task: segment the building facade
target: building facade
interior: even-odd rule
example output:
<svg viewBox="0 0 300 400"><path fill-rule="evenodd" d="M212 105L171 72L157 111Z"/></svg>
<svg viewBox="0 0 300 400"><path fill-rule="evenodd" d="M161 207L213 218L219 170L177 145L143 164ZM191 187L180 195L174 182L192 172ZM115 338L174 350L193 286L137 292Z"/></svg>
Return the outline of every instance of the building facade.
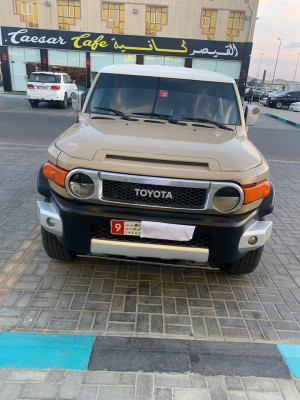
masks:
<svg viewBox="0 0 300 400"><path fill-rule="evenodd" d="M26 77L35 69L50 70L54 68L66 71L81 85L88 87L98 70L103 66L116 63L158 64L184 66L221 72L231 76L238 82L242 94L247 76L258 5L258 0L150 0L131 1L71 0L1 0L2 12L0 16L0 48L1 66L5 90L26 90Z"/></svg>

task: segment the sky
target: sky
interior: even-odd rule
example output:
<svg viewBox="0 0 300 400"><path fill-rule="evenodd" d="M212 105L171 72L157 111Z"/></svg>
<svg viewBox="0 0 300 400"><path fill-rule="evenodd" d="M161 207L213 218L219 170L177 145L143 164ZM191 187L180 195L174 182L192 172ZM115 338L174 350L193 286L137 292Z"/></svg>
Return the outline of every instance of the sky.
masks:
<svg viewBox="0 0 300 400"><path fill-rule="evenodd" d="M275 78L281 78L292 82L295 74L298 56L300 53L300 0L259 0L259 5L253 41L253 46L249 72L249 76L257 78L259 72L259 78L262 78L264 69L266 72L266 80L272 80L273 75L280 42L277 38L282 39L278 61L275 74ZM295 81L300 82L300 55Z"/></svg>

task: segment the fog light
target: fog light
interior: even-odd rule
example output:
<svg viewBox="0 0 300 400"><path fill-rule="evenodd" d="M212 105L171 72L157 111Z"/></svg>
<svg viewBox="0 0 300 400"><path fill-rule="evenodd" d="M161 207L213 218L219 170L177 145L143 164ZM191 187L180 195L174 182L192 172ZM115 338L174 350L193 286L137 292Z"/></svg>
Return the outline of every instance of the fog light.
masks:
<svg viewBox="0 0 300 400"><path fill-rule="evenodd" d="M52 218L47 218L46 222L48 226L53 227L55 226L55 220Z"/></svg>
<svg viewBox="0 0 300 400"><path fill-rule="evenodd" d="M257 243L258 239L256 236L251 236L248 240L248 244L253 245L255 245Z"/></svg>

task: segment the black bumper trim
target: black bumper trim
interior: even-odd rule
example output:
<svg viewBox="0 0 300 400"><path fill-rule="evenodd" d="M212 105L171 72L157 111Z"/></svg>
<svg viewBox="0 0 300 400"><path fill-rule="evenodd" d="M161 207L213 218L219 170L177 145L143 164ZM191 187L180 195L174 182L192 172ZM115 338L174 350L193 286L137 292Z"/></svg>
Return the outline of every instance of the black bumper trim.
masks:
<svg viewBox="0 0 300 400"><path fill-rule="evenodd" d="M238 251L238 247L240 239L249 223L254 220L258 220L272 211L274 203L274 191L272 186L271 194L261 203L259 208L249 213L241 215L212 215L192 213L178 213L167 211L161 211L138 208L101 205L84 203L64 198L52 192L51 199L57 205L63 224L63 235L58 239L68 248L84 254L89 254L90 250L90 246L94 228L97 226L109 227L111 219L130 220L140 221L144 220L178 224L195 225L195 234L207 236L209 244L209 262L214 263L229 263L238 260L241 256Z"/></svg>

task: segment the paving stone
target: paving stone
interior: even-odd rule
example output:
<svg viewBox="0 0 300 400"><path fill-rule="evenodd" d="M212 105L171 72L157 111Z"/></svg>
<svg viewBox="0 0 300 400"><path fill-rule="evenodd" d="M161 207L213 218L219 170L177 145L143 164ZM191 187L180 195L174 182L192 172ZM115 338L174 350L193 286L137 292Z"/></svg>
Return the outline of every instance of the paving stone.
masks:
<svg viewBox="0 0 300 400"><path fill-rule="evenodd" d="M165 388L169 387L180 388L189 388L190 386L190 382L189 377L188 375L178 374L166 374L163 373L159 374L155 374L155 385L156 387Z"/></svg>
<svg viewBox="0 0 300 400"><path fill-rule="evenodd" d="M294 400L298 398L300 399L300 394L297 389L293 381L291 380L278 380L278 383L285 400Z"/></svg>
<svg viewBox="0 0 300 400"><path fill-rule="evenodd" d="M225 377L225 384L227 388L228 391L236 390L236 391L240 390L239 391L243 390L243 387L241 379L238 377Z"/></svg>
<svg viewBox="0 0 300 400"><path fill-rule="evenodd" d="M55 399L57 395L60 388L60 386L56 384L42 383L25 383L21 390L21 392L19 396L20 399L47 399L51 400ZM12 399L9 397L7 397L7 399ZM73 398L69 397L68 400Z"/></svg>
<svg viewBox="0 0 300 400"><path fill-rule="evenodd" d="M207 376L208 385L210 392L211 400L227 400L228 398L227 399L226 389L223 377L213 377L209 376L208 378Z"/></svg>
<svg viewBox="0 0 300 400"><path fill-rule="evenodd" d="M154 400L154 374L144 374L140 373L142 374L138 374L137 379L136 393L135 400Z"/></svg>
<svg viewBox="0 0 300 400"><path fill-rule="evenodd" d="M190 386L193 388L197 388L206 389L207 387L207 382L206 377L200 376L202 375L195 374L191 374L189 375L190 379Z"/></svg>
<svg viewBox="0 0 300 400"><path fill-rule="evenodd" d="M83 380L83 384L94 385L117 385L118 383L118 373L114 372L107 372L93 371L89 371L84 374Z"/></svg>
<svg viewBox="0 0 300 400"><path fill-rule="evenodd" d="M91 386L83 385L85 386L81 386L78 398L75 399L78 400L93 400L97 399L98 392L99 388L96 386Z"/></svg>
<svg viewBox="0 0 300 400"><path fill-rule="evenodd" d="M173 398L172 393L172 389L161 388L157 388L155 394L155 400L172 400Z"/></svg>
<svg viewBox="0 0 300 400"><path fill-rule="evenodd" d="M207 390L195 389L196 388L188 389L177 389L177 387L174 391L174 400L200 400L198 399L205 400L210 400L210 398L209 394Z"/></svg>
<svg viewBox="0 0 300 400"><path fill-rule="evenodd" d="M43 382L45 379L47 375L47 371L26 370L20 370L22 369L18 370L12 371L7 380L9 382L20 382L24 381L35 382Z"/></svg>
<svg viewBox="0 0 300 400"><path fill-rule="evenodd" d="M121 385L129 385L134 386L136 382L136 378L137 374L136 373L124 372L120 372L118 376L118 384Z"/></svg>
<svg viewBox="0 0 300 400"><path fill-rule="evenodd" d="M101 386L99 391L98 400L133 400L135 399L135 389L134 387L126 386Z"/></svg>
<svg viewBox="0 0 300 400"><path fill-rule="evenodd" d="M68 371L65 376L61 389L60 394L60 399L62 400L77 399L79 394L84 374L83 372L75 371Z"/></svg>
<svg viewBox="0 0 300 400"><path fill-rule="evenodd" d="M63 370L50 370L48 373L47 377L45 381L48 383L62 383L65 376L65 371Z"/></svg>
<svg viewBox="0 0 300 400"><path fill-rule="evenodd" d="M19 397L19 393L21 392L23 385L18 383L7 383L2 387L0 395L0 400L17 400Z"/></svg>

